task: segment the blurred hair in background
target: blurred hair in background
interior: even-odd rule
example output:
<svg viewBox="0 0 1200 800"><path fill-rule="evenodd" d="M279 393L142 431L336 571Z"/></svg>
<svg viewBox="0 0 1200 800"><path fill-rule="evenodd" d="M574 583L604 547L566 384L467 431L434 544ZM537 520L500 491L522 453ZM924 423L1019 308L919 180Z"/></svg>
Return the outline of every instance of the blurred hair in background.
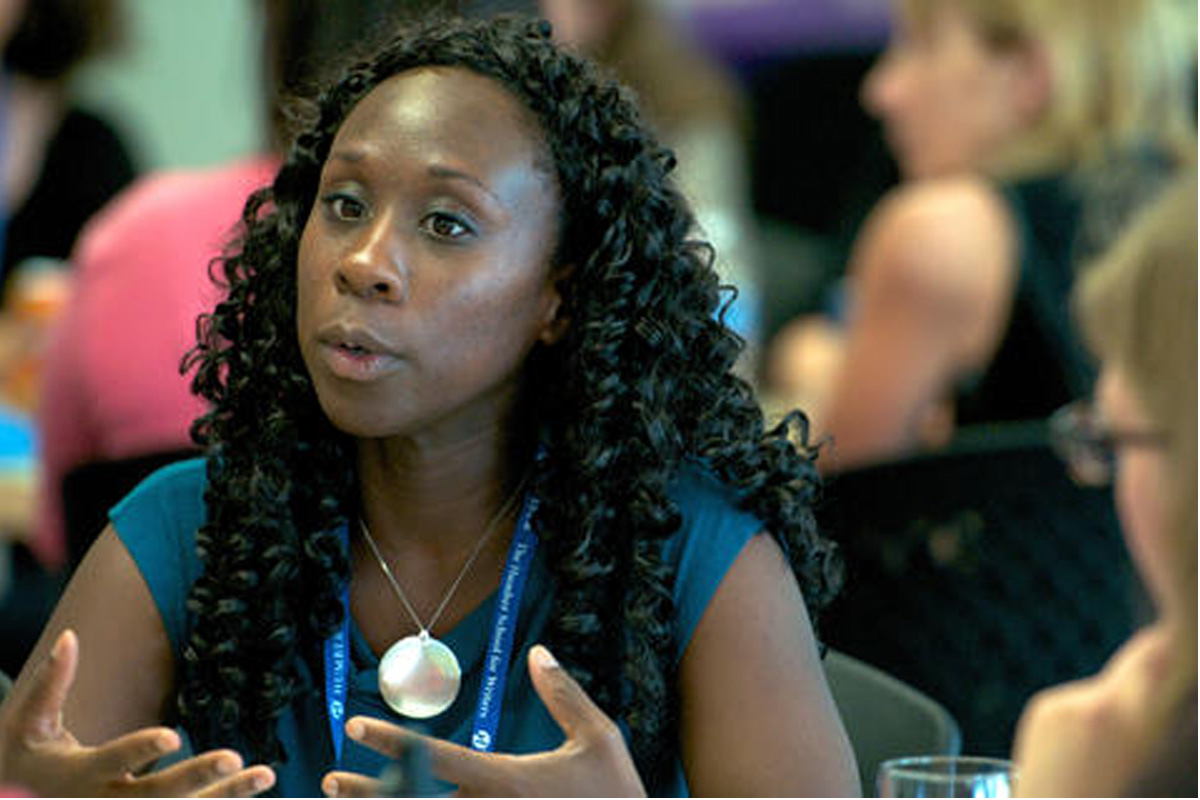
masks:
<svg viewBox="0 0 1200 800"><path fill-rule="evenodd" d="M4 65L8 71L43 80L59 80L69 76L74 69L92 58L112 52L124 43L124 16L117 0L24 0L7 5L24 9L18 25L4 50Z"/></svg>

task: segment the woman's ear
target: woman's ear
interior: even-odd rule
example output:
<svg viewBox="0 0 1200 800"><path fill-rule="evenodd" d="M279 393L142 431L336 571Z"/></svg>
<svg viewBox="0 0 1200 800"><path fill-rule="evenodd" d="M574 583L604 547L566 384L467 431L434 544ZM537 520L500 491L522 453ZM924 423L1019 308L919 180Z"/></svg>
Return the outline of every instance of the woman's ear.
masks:
<svg viewBox="0 0 1200 800"><path fill-rule="evenodd" d="M566 265L555 269L547 289L547 296L543 316L543 326L538 340L547 345L553 345L562 339L569 327L570 321L563 313L563 307L561 286L570 276L574 271L574 265Z"/></svg>

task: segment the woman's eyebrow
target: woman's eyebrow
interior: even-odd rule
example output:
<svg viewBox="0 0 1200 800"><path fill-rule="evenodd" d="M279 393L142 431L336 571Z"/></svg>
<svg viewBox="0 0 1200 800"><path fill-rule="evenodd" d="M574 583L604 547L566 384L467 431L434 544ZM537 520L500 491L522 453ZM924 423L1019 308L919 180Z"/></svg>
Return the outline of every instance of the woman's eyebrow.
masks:
<svg viewBox="0 0 1200 800"><path fill-rule="evenodd" d="M434 164L428 167L427 172L433 177L445 180L459 180L471 184L485 193L497 203L501 201L495 194L484 182L472 175L454 168L442 165Z"/></svg>

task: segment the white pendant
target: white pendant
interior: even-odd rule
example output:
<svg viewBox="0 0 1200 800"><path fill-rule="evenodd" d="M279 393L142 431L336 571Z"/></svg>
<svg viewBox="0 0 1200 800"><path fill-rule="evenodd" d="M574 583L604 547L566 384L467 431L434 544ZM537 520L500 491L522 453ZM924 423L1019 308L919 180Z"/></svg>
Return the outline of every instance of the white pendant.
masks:
<svg viewBox="0 0 1200 800"><path fill-rule="evenodd" d="M448 646L430 636L425 630L418 635L405 637L391 646L380 661L378 673L378 682L381 695L390 707L398 713L410 718L425 719L440 714L452 705L458 693L461 680L461 670L456 656Z"/></svg>

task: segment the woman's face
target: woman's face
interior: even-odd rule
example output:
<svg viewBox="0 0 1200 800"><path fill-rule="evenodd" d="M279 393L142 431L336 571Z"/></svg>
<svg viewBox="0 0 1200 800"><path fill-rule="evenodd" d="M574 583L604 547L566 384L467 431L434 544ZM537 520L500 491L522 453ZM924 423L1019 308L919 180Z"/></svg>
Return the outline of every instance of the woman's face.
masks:
<svg viewBox="0 0 1200 800"><path fill-rule="evenodd" d="M1169 595L1171 554L1167 542L1164 481L1168 478L1164 449L1152 443L1117 445L1116 458L1115 494L1123 531L1131 554L1152 596L1160 608ZM1118 432L1153 432L1159 428L1149 417L1123 371L1114 366L1104 366L1097 387L1098 411L1108 429Z"/></svg>
<svg viewBox="0 0 1200 800"><path fill-rule="evenodd" d="M898 18L896 31L884 55L868 75L862 90L862 101L867 111L882 120L886 138L903 174L908 178L936 177L977 169L988 155L1021 133L1031 116L1029 109L1039 101L1031 96L1040 85L1028 71L1039 68L1040 61L1029 58L1025 48L1014 47L1002 51L988 45L963 11L950 2L936 4L923 24Z"/></svg>
<svg viewBox="0 0 1200 800"><path fill-rule="evenodd" d="M335 137L299 246L297 330L301 351L323 409L338 428L358 437L413 436L446 443L474 437L505 424L528 352L540 341L552 343L560 326L555 322L560 301L550 263L557 242L559 201L555 178L548 174L537 122L507 91L486 77L458 68L423 68L395 75L375 88L352 109Z"/></svg>

